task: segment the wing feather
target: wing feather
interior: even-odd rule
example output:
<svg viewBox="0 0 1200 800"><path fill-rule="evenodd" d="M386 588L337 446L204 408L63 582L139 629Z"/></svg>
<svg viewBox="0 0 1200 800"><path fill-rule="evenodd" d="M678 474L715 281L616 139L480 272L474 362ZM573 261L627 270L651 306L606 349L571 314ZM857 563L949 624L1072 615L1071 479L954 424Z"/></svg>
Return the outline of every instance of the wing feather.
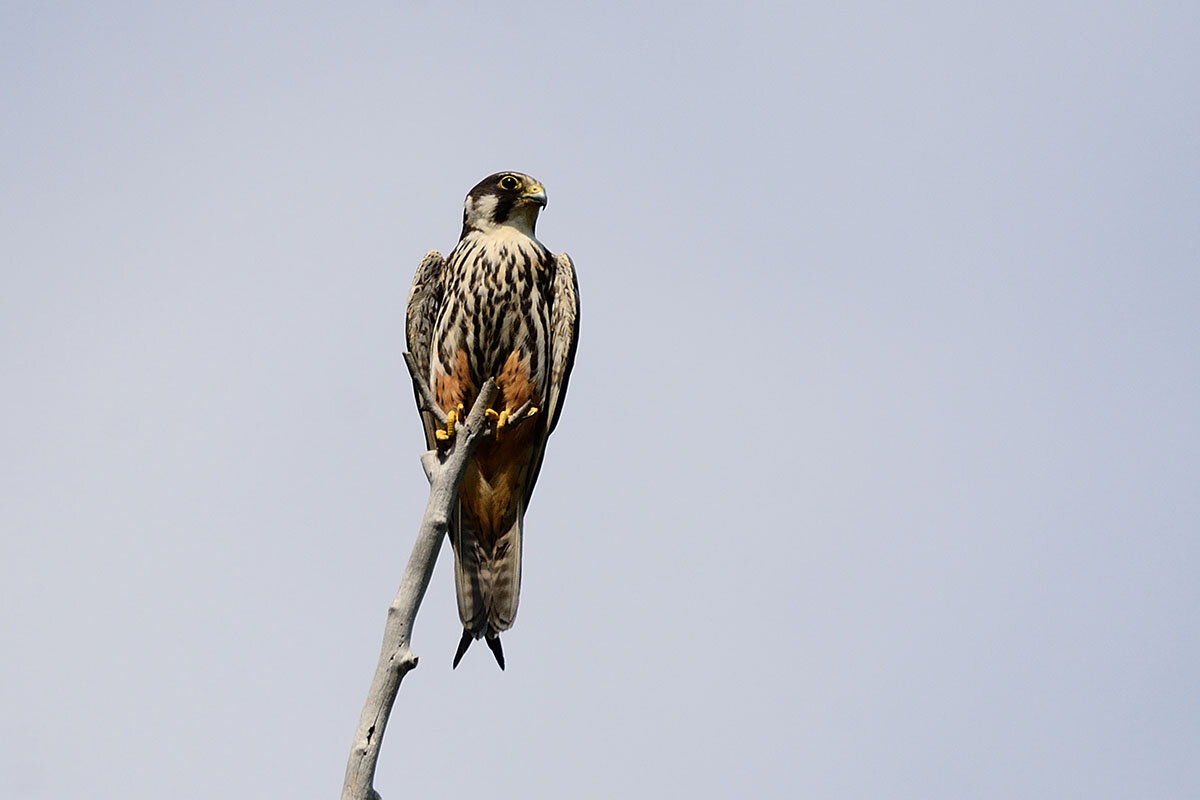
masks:
<svg viewBox="0 0 1200 800"><path fill-rule="evenodd" d="M556 256L556 266L552 294L551 335L551 368L549 398L547 410L549 422L548 435L556 427L575 358L578 340L579 301L577 275L573 262L565 252Z"/></svg>
<svg viewBox="0 0 1200 800"><path fill-rule="evenodd" d="M408 350L414 357L423 380L429 380L433 332L437 315L443 301L445 259L437 250L431 250L421 260L408 296L406 315L406 341ZM427 447L433 449L435 445L434 431L436 427L436 420L427 412L422 412ZM422 407L422 396L417 392L418 408Z"/></svg>
<svg viewBox="0 0 1200 800"><path fill-rule="evenodd" d="M578 323L580 311L577 276L573 262L566 253L555 256L555 273L552 281L550 332L550 383L545 412L547 422L530 469L529 478L525 492L525 501L528 506L540 470L545 450L546 440L558 423L571 371L574 364L578 340Z"/></svg>

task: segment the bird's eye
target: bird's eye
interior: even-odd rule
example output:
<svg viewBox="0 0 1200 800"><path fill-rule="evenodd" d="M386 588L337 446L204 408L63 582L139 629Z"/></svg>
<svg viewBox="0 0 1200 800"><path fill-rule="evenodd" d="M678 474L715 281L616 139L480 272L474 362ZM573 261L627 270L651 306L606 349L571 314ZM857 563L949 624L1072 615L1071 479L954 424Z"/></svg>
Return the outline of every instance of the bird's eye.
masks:
<svg viewBox="0 0 1200 800"><path fill-rule="evenodd" d="M512 176L505 176L500 180L499 185L502 189L509 190L515 190L520 188L520 181Z"/></svg>

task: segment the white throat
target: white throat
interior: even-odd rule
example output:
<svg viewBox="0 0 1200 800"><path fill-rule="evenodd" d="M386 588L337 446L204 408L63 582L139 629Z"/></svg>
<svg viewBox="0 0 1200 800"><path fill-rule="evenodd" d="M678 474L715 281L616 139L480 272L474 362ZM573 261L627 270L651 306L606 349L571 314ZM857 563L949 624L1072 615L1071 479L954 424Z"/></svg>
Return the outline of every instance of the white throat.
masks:
<svg viewBox="0 0 1200 800"><path fill-rule="evenodd" d="M525 204L514 206L504 222L498 224L492 221L497 203L495 196L488 195L478 198L468 198L466 202L466 218L470 226L486 234L506 228L510 228L527 237L533 238L539 208L535 205Z"/></svg>

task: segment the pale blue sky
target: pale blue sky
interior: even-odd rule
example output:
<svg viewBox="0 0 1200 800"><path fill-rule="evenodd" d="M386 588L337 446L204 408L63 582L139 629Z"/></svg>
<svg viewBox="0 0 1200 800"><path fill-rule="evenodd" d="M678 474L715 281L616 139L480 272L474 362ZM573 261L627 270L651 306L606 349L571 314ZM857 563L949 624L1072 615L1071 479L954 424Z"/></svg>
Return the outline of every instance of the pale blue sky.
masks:
<svg viewBox="0 0 1200 800"><path fill-rule="evenodd" d="M522 607L501 674L482 648L449 670L459 630L446 551L414 633L421 667L404 682L376 781L384 797L1179 798L1200 795L1200 422L1200 8L1195 3L607 4L362 3L93 4L6 2L0 10L0 631L0 795L9 798L325 798L336 794L391 600L424 504L420 430L402 361L404 295L421 254L455 244L464 193L486 174L508 168L536 175L549 190L539 238L577 261L584 313L576 374L528 519Z"/></svg>

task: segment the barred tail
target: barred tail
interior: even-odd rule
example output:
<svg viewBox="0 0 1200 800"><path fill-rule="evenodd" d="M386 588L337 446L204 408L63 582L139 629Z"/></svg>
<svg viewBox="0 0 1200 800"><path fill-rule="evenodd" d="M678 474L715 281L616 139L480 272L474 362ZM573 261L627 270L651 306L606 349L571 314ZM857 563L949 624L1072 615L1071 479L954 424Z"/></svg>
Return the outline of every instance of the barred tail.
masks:
<svg viewBox="0 0 1200 800"><path fill-rule="evenodd" d="M489 547L475 528L475 522L460 510L453 538L455 561L455 578L460 618L465 629L453 662L456 667L472 641L484 637L502 670L505 665L499 634L513 626L518 606L521 575L522 522L524 508L522 503L510 528Z"/></svg>

